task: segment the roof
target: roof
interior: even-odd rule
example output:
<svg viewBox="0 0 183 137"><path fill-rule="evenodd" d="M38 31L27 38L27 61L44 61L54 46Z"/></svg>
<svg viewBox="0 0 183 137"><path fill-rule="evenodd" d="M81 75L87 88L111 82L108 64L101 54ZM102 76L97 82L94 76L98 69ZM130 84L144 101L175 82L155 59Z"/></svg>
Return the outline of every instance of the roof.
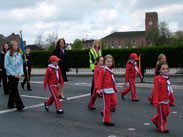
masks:
<svg viewBox="0 0 183 137"><path fill-rule="evenodd" d="M6 41L6 37L4 35L0 34L0 40L1 44L4 44Z"/></svg>
<svg viewBox="0 0 183 137"><path fill-rule="evenodd" d="M36 45L27 45L25 48L27 47L31 49L32 50L44 50Z"/></svg>
<svg viewBox="0 0 183 137"><path fill-rule="evenodd" d="M83 43L93 43L95 41L93 40L87 40L83 41Z"/></svg>
<svg viewBox="0 0 183 137"><path fill-rule="evenodd" d="M104 40L106 38L121 38L134 37L141 37L145 36L145 31L129 31L127 32L115 32L105 37L104 36Z"/></svg>
<svg viewBox="0 0 183 137"><path fill-rule="evenodd" d="M12 37L14 34L16 41L19 36L20 38L19 34L12 33L12 34L6 37L6 42L10 42L12 39Z"/></svg>

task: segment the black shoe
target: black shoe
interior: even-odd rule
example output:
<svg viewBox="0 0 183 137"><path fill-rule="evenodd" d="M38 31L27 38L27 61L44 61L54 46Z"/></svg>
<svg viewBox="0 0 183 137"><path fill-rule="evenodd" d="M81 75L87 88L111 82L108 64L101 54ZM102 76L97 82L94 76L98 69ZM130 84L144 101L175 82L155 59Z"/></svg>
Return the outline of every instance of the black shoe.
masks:
<svg viewBox="0 0 183 137"><path fill-rule="evenodd" d="M169 130L161 131L157 130L160 132L165 133L169 133L170 131Z"/></svg>
<svg viewBox="0 0 183 137"><path fill-rule="evenodd" d="M175 104L170 104L170 106L175 106Z"/></svg>
<svg viewBox="0 0 183 137"><path fill-rule="evenodd" d="M138 100L131 100L134 101L138 102L140 100L136 99Z"/></svg>
<svg viewBox="0 0 183 137"><path fill-rule="evenodd" d="M27 85L27 90L31 91L32 90L29 82Z"/></svg>
<svg viewBox="0 0 183 137"><path fill-rule="evenodd" d="M103 97L102 94L99 94L98 97L102 98Z"/></svg>
<svg viewBox="0 0 183 137"><path fill-rule="evenodd" d="M62 100L67 100L67 98L63 97L60 96L59 99L61 97Z"/></svg>
<svg viewBox="0 0 183 137"><path fill-rule="evenodd" d="M60 100L62 98L60 94L59 97Z"/></svg>
<svg viewBox="0 0 183 137"><path fill-rule="evenodd" d="M91 110L96 110L96 108L95 107L91 108L93 107L87 107Z"/></svg>
<svg viewBox="0 0 183 137"><path fill-rule="evenodd" d="M24 83L21 83L21 86L23 90L24 88Z"/></svg>
<svg viewBox="0 0 183 137"><path fill-rule="evenodd" d="M115 108L111 111L114 112L116 111L116 108Z"/></svg>
<svg viewBox="0 0 183 137"><path fill-rule="evenodd" d="M123 95L121 93L121 98L124 100L125 99Z"/></svg>
<svg viewBox="0 0 183 137"><path fill-rule="evenodd" d="M27 88L27 90L32 91L32 88Z"/></svg>
<svg viewBox="0 0 183 137"><path fill-rule="evenodd" d="M109 126L114 126L116 124L108 122L104 122L104 125Z"/></svg>
<svg viewBox="0 0 183 137"><path fill-rule="evenodd" d="M100 113L103 118L103 112L100 112Z"/></svg>
<svg viewBox="0 0 183 137"><path fill-rule="evenodd" d="M22 108L17 108L18 113L19 112L23 112L25 107L24 105Z"/></svg>
<svg viewBox="0 0 183 137"><path fill-rule="evenodd" d="M49 111L49 106L45 103L47 102L44 102L45 110L48 111Z"/></svg>
<svg viewBox="0 0 183 137"><path fill-rule="evenodd" d="M64 113L63 109L60 109L56 111L57 114L61 114Z"/></svg>

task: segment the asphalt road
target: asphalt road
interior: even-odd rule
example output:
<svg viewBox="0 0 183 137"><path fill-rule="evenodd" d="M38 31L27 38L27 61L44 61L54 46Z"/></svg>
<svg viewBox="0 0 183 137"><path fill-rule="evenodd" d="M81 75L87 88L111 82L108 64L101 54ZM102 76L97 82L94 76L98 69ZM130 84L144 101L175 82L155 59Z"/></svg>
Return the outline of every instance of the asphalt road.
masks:
<svg viewBox="0 0 183 137"><path fill-rule="evenodd" d="M100 112L103 107L103 102L101 98L97 98L96 105L96 110L92 111L87 108L87 106L89 99L91 77L69 77L69 82L65 83L64 94L69 100L61 102L64 110L64 114L60 115L55 113L55 109L54 104L50 107L50 112L45 112L43 104L50 95L49 90L45 91L43 89L43 77L32 77L32 84L33 91L29 91L23 90L19 87L20 94L22 95L22 99L24 104L27 108L22 112L18 112L14 110L7 110L7 103L8 97L3 94L2 88L0 88L0 137L166 137L183 137L183 103L182 99L183 95L183 89L177 88L179 89L174 90L174 94L176 101L176 106L171 108L171 112L168 118L168 122L167 126L170 131L169 135L157 132L155 127L150 120L152 116L156 115L156 108L149 104L147 98L151 92L153 86L152 84L153 82L151 77L145 79L146 83L145 83L137 87L137 94L141 102L132 102L130 99L130 94L127 94L125 100L121 100L120 93L117 93L118 105L115 112L113 112L111 117L113 122L115 123L115 127L107 127L102 124L102 118ZM173 84L181 85L183 82L183 78L171 78ZM124 78L117 77L116 80L118 84L118 89L122 90L123 88L120 83L124 82ZM151 86L144 86L148 84Z"/></svg>

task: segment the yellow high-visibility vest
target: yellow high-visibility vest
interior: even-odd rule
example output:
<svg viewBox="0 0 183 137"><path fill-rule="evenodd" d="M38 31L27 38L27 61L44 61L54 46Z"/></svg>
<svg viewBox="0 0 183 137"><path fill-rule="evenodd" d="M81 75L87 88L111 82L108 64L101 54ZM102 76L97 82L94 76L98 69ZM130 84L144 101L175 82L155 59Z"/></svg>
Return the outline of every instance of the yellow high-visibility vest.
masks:
<svg viewBox="0 0 183 137"><path fill-rule="evenodd" d="M93 70L94 70L96 59L97 57L102 56L102 52L100 49L98 53L97 52L94 48L91 48L89 52L89 57L90 69Z"/></svg>

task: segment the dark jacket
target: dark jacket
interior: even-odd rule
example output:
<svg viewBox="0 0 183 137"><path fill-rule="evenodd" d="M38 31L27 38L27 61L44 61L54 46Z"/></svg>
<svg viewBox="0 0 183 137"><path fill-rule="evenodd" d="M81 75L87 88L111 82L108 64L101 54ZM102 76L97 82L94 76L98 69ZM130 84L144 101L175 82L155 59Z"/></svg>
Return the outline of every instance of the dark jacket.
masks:
<svg viewBox="0 0 183 137"><path fill-rule="evenodd" d="M70 67L71 69L70 64L68 60L67 55L66 49L64 54L60 48L55 48L52 53L52 55L54 55L58 57L60 59L61 59L58 63L58 64L61 69L62 72L62 70L69 71Z"/></svg>
<svg viewBox="0 0 183 137"><path fill-rule="evenodd" d="M31 68L32 63L32 59L31 55L24 54L26 55L22 57L24 58L22 59L25 59L25 56L28 61L26 62L24 62L24 67L27 66L30 68Z"/></svg>
<svg viewBox="0 0 183 137"><path fill-rule="evenodd" d="M7 54L3 51L1 52L0 53L0 69L1 69L5 70L4 66L5 54Z"/></svg>

